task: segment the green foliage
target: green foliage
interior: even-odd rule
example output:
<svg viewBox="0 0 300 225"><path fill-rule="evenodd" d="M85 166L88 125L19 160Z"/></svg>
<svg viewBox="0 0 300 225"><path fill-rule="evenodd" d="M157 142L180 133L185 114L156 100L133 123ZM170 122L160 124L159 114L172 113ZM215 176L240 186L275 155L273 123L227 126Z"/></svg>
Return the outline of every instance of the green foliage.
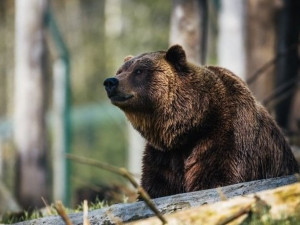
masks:
<svg viewBox="0 0 300 225"><path fill-rule="evenodd" d="M127 155L127 127L123 113L119 113L119 117L108 117L120 111L115 107L107 112L107 118L101 118L100 113L94 117L95 107L90 105L103 105L103 102L109 102L102 84L105 78L113 76L127 54L136 55L144 52L164 49L168 47L171 1L148 0L144 1L132 0L108 0L74 1L52 1L53 11L60 29L65 39L69 49L71 60L71 73L72 103L74 107L81 106L87 110L81 110L86 117L72 120L72 139L71 150L73 154L82 155L118 166L126 167ZM71 163L72 174L71 181L72 183L73 197L77 189L84 185L90 186L97 184L119 183L124 180L113 174L82 165ZM50 45L51 56L55 56L52 46Z"/></svg>
<svg viewBox="0 0 300 225"><path fill-rule="evenodd" d="M300 225L300 214L295 214L297 215L287 217L283 215L281 215L279 219L273 219L270 214L270 206L266 205L261 201L259 199L254 209L249 213L247 217L241 224L242 225Z"/></svg>
<svg viewBox="0 0 300 225"><path fill-rule="evenodd" d="M20 222L30 220L37 219L43 217L42 213L40 211L36 210L35 210L31 212L25 211L19 213L9 214L4 215L1 221L0 222L4 224L11 224Z"/></svg>
<svg viewBox="0 0 300 225"><path fill-rule="evenodd" d="M145 1L133 0L126 0L122 2L122 7L124 7L123 13L125 20L122 41L122 46L128 51L132 51L126 54L139 54L148 51L163 50L168 47L169 33L170 16L171 8L171 1L149 0Z"/></svg>
<svg viewBox="0 0 300 225"><path fill-rule="evenodd" d="M72 119L72 138L71 149L72 153L89 157L118 166L126 167L127 157L127 126L123 115L116 107L112 107L106 111L106 117L102 113L96 114L99 107L108 102L106 94L102 84L104 79L114 75L117 69L123 62L123 58L129 54L139 54L143 52L164 49L168 47L171 1L149 0L142 1L134 0L91 0L87 1L67 0L51 1L52 12L70 53L72 101L73 113L79 107L84 117L77 117ZM12 59L14 51L14 1L7 1L0 2L0 11L4 13L0 15L0 103L0 116L6 115L10 116L13 101L13 83L14 63ZM120 183L120 178L113 174L85 166L72 163L71 167L72 175L72 190L73 194L83 185L91 186L97 184ZM49 71L47 92L49 101L47 111L52 112L52 64L59 56L47 29L47 48L49 55ZM9 187L14 187L15 171L9 168L10 174L5 170L5 183L9 183ZM115 32L110 31L120 25L120 30ZM51 134L49 140L49 150L51 150ZM110 24L119 18L116 24ZM12 160L16 155L11 155ZM51 158L49 153L49 162ZM10 165L14 165L13 161Z"/></svg>
<svg viewBox="0 0 300 225"><path fill-rule="evenodd" d="M116 108L110 105L104 105L90 105L86 107L75 109L72 115L73 127L72 154L80 155L114 165L120 167L126 167L127 151L127 143L125 134L127 125L126 126L124 115ZM71 162L72 168L71 167L72 175L71 179L74 196L76 196L75 190L83 186L89 186L100 185L109 186L113 184L125 185L125 181L117 175L111 173L103 170L93 168L89 166Z"/></svg>
<svg viewBox="0 0 300 225"><path fill-rule="evenodd" d="M298 214L298 216L288 217L284 217L280 219L272 219L268 213L261 215L253 214L246 219L241 225L300 225L300 218Z"/></svg>
<svg viewBox="0 0 300 225"><path fill-rule="evenodd" d="M7 224L11 224L30 220L38 219L47 216L56 216L58 215L53 203L48 208L44 208L40 210L34 210L31 212L27 211L19 212L21 213L8 214L4 215L4 216L0 222L1 223ZM110 206L107 202L97 199L93 202L89 203L89 210L94 210L99 209ZM69 208L65 208L67 214L75 213L79 213L83 211L83 203L73 209ZM49 215L49 211L51 212Z"/></svg>
<svg viewBox="0 0 300 225"><path fill-rule="evenodd" d="M127 55L139 54L148 51L160 50L168 48L171 1L147 0L143 1L131 0L94 1L53 1L54 12L57 18L58 24L62 32L70 51L71 61L72 87L73 91L72 96L72 102L75 104L82 104L94 102L107 99L102 84L105 78L114 75L117 69L123 62L123 58Z"/></svg>

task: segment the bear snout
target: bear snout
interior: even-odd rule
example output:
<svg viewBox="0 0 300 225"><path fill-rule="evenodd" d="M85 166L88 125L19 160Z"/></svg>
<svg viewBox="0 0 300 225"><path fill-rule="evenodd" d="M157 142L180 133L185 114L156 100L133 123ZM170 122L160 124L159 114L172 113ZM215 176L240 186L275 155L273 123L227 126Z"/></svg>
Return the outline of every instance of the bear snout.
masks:
<svg viewBox="0 0 300 225"><path fill-rule="evenodd" d="M119 83L118 79L114 78L108 78L104 81L103 85L105 86L106 93L107 91L108 97L109 97L113 96L115 93Z"/></svg>

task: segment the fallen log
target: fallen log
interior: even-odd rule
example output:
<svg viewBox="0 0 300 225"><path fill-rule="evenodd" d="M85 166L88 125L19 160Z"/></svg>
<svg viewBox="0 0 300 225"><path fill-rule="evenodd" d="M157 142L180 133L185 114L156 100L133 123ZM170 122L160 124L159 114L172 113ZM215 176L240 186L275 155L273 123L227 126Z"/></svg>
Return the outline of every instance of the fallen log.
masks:
<svg viewBox="0 0 300 225"><path fill-rule="evenodd" d="M251 224L270 224L266 222L276 220L285 221L291 217L297 217L297 225L300 221L300 183L298 182L294 184L245 196L239 196L229 200L208 205L206 205L185 210L164 216L168 225L196 225L200 224L215 225L236 224L240 224L247 219L252 222ZM131 225L161 225L161 222L155 217L129 223ZM275 223L278 224L283 224L281 223ZM291 223L283 223L287 224Z"/></svg>
<svg viewBox="0 0 300 225"><path fill-rule="evenodd" d="M194 192L175 195L159 198L153 200L160 211L164 214L175 212L180 210L203 205L203 204L212 203L222 200L222 196L228 198L259 192L265 190L272 189L297 182L298 177L294 175L267 179L236 184L216 189L212 189ZM91 225L110 224L114 224L118 221L127 222L154 216L153 212L150 210L144 202L135 202L137 203L116 204L109 207L90 211L88 217ZM17 223L14 225L35 225L39 224L48 225L64 225L63 220L58 216L49 216L43 218ZM68 215L74 225L82 224L83 218L83 213L74 213Z"/></svg>

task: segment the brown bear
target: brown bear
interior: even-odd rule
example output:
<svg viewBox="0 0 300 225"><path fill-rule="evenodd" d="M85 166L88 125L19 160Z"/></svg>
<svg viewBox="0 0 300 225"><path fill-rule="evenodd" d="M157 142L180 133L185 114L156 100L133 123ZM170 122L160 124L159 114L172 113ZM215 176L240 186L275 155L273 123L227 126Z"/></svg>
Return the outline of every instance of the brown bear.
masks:
<svg viewBox="0 0 300 225"><path fill-rule="evenodd" d="M142 186L149 194L153 198L180 193L212 188L243 182L292 174L298 172L298 166L289 146L279 128L263 106L257 102L243 81L227 69L214 66L198 66L187 62L185 52L180 45L175 45L164 51L142 54L135 57L125 57L125 62L117 72L115 77L106 79L104 85L111 102L122 110L133 126L148 142L144 151L143 162Z"/></svg>

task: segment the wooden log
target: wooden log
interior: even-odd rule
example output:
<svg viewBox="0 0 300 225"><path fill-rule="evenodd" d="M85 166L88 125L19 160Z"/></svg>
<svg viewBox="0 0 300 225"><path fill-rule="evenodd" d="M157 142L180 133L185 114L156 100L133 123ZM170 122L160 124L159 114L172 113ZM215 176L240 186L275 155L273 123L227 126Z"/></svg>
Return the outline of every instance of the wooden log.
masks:
<svg viewBox="0 0 300 225"><path fill-rule="evenodd" d="M286 186L249 195L236 197L227 201L219 202L212 204L193 208L174 213L170 215L166 215L165 218L167 221L168 225L179 225L207 224L211 225L240 224L249 217L256 220L263 220L262 224L270 224L266 221L277 220L285 220L289 217L299 215L300 203L300 184L299 182ZM161 222L155 217L130 223L130 225L161 225ZM253 213L257 215L252 217ZM252 224L257 224L253 222Z"/></svg>
<svg viewBox="0 0 300 225"><path fill-rule="evenodd" d="M186 193L170 196L159 198L153 200L158 208L163 214L170 213L180 210L203 205L209 203L213 203L221 200L220 191L221 189L222 194L227 198L254 193L265 190L272 189L297 182L297 177L293 175L290 176L254 181L227 186L217 189L212 189L188 193ZM89 213L89 218L91 225L108 224L115 224L115 221L122 220L120 221L127 222L132 221L153 216L153 212L146 206L144 202L135 202L137 203L116 204L106 208L94 210ZM39 219L18 223L14 225L34 225L38 224L49 225L63 225L64 223L62 219L58 216L50 216ZM73 214L69 214L69 216L74 225L82 224L83 213L75 213Z"/></svg>

